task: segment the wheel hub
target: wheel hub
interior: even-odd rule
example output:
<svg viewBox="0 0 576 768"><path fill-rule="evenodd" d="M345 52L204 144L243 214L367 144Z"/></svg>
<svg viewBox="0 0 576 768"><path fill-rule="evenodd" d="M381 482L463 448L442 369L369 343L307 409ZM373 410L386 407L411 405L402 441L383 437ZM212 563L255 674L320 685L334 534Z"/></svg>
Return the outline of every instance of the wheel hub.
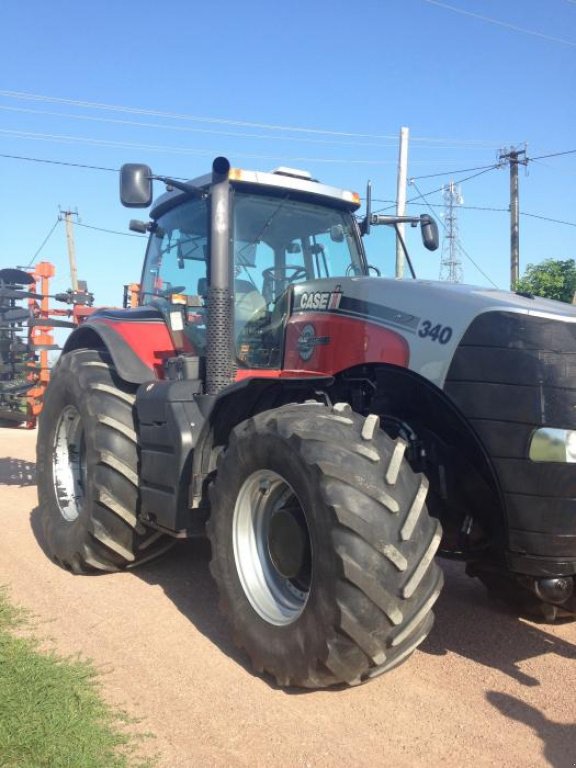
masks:
<svg viewBox="0 0 576 768"><path fill-rule="evenodd" d="M64 408L57 422L54 441L53 464L53 481L55 494L60 513L66 521L71 522L77 519L83 505L86 482L85 451L84 432L81 417L75 406L69 405Z"/></svg>
<svg viewBox="0 0 576 768"><path fill-rule="evenodd" d="M306 552L308 548L307 533L290 509L283 508L273 513L271 517L268 534L268 550L272 563L278 572L286 579L295 579L303 568Z"/></svg>
<svg viewBox="0 0 576 768"><path fill-rule="evenodd" d="M305 608L309 596L312 572L312 551L309 531L304 510L290 485L277 473L270 470L259 470L248 477L240 488L235 507L233 527L233 542L235 561L239 578L244 591L254 610L265 620L273 625L282 626L296 621Z"/></svg>

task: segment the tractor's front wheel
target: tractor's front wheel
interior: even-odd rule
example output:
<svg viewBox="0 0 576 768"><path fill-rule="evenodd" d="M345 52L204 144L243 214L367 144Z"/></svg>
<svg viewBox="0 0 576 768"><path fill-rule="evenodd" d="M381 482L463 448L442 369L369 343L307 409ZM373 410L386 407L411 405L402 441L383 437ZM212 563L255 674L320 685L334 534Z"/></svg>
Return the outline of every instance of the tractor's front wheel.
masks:
<svg viewBox="0 0 576 768"><path fill-rule="evenodd" d="M77 573L120 570L157 556L172 542L164 536L145 528L137 519L139 491L137 439L134 416L135 387L121 380L107 354L98 350L77 350L64 355L57 364L49 385L40 417L37 445L37 469L39 508L47 550L54 560L67 569Z"/></svg>
<svg viewBox="0 0 576 768"><path fill-rule="evenodd" d="M408 657L427 635L433 623L432 607L442 587L442 574L433 559L441 537L439 523L428 515L425 504L427 479L412 472L404 456L405 443L391 440L380 428L377 416L362 418L343 403L332 407L311 403L287 406L263 413L238 425L220 459L211 500L211 516L208 526L213 555L211 570L220 590L221 608L233 625L236 642L247 651L257 672L270 672L281 686L322 687L338 684L354 684L392 668Z"/></svg>

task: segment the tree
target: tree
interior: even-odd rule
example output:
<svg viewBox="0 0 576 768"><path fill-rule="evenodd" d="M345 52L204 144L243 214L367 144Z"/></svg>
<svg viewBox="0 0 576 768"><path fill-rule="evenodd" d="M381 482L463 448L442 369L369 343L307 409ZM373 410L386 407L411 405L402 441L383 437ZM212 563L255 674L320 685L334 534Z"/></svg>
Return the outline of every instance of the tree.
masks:
<svg viewBox="0 0 576 768"><path fill-rule="evenodd" d="M569 259L564 261L551 259L547 259L539 264L528 264L525 273L516 284L515 288L517 292L525 293L569 303L573 302L576 292L576 263L574 259Z"/></svg>

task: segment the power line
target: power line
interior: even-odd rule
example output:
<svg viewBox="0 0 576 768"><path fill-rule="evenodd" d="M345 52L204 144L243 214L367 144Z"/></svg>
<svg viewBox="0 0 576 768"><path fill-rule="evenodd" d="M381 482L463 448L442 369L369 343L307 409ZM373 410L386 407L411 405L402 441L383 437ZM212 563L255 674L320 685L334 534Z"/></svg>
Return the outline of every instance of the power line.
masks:
<svg viewBox="0 0 576 768"><path fill-rule="evenodd" d="M471 171L482 170L490 170L498 167L498 164L493 164L488 166L482 166L451 171L417 176L411 177L411 180L418 180L438 177L443 176L450 176Z"/></svg>
<svg viewBox="0 0 576 768"><path fill-rule="evenodd" d="M54 224L38 249L27 266L26 269L32 266L37 257L40 253L49 240L51 236L60 222L60 218L57 218Z"/></svg>
<svg viewBox="0 0 576 768"><path fill-rule="evenodd" d="M437 0L424 0L424 2L440 7L444 9L474 18L503 27L508 29L562 44L572 47L576 47L576 43L565 39L553 36L537 31L527 29L489 17L459 8Z"/></svg>
<svg viewBox="0 0 576 768"><path fill-rule="evenodd" d="M459 241L458 246L459 250L464 254L485 279L492 284L495 288L498 288L497 284L488 276L468 253ZM438 218L426 199L426 197L419 189L414 181L414 185L420 196L428 206L432 215L442 226L444 230L446 230L446 226L444 222Z"/></svg>
<svg viewBox="0 0 576 768"><path fill-rule="evenodd" d="M106 233L124 236L140 238L146 237L146 235L137 234L128 232L124 232L118 231L81 223L77 221L76 225L81 227Z"/></svg>
<svg viewBox="0 0 576 768"><path fill-rule="evenodd" d="M576 223L567 221L550 218L542 215L525 212L520 212L520 215L554 223L561 224L569 226L576 227Z"/></svg>
<svg viewBox="0 0 576 768"><path fill-rule="evenodd" d="M122 142L86 137L80 137L58 134L49 134L19 131L7 129L0 129L0 133L18 138L38 140L57 143L94 146L102 146L107 148L134 149L187 156L217 156L221 150L211 149L198 149L183 147L171 147L164 145L145 144L129 142ZM284 155L273 154L265 155L250 153L236 153L237 157L250 159L304 163L374 165L392 165L396 162L392 160L344 158L293 157L288 158Z"/></svg>
<svg viewBox="0 0 576 768"><path fill-rule="evenodd" d="M572 154L576 154L576 149L552 153L534 157L528 157L527 160L532 161L561 156Z"/></svg>
<svg viewBox="0 0 576 768"><path fill-rule="evenodd" d="M119 173L119 169L82 164L70 162L45 159L1 153L0 157L5 158L40 163L72 167L86 169Z"/></svg>
<svg viewBox="0 0 576 768"><path fill-rule="evenodd" d="M142 121L66 113L48 110L37 110L26 108L0 105L0 110L24 114L55 117L72 120L76 120L142 128L152 128L156 130L166 130L189 133L198 133L212 135L273 141L281 140L290 142L309 143L342 147L346 146L363 147L395 148L397 144L396 137L390 136L386 143L381 142L353 141L339 141L326 139L284 135L280 137L271 134L259 133L249 133L238 131L225 131L213 129ZM495 146L486 142L482 144L478 142L471 145L459 143L455 139L453 144L433 143L425 148L429 149L459 149L484 146L489 148ZM445 141L440 138L438 142Z"/></svg>
<svg viewBox="0 0 576 768"><path fill-rule="evenodd" d="M165 145L144 144L131 142L122 142L86 137L81 137L59 134L50 134L20 131L8 129L0 129L0 134L10 135L16 138L38 140L53 143L76 145L98 146L116 149L136 149L144 151L187 156L212 157L217 156L222 149L198 149L186 147L173 147ZM359 165L382 166L394 165L396 161L392 159L388 160L379 159L310 157L306 156L287 157L283 154L261 154L241 152L236 152L236 157L245 159L276 162L305 163L343 165L350 164ZM416 161L422 163L438 162L440 161L423 161Z"/></svg>
<svg viewBox="0 0 576 768"><path fill-rule="evenodd" d="M297 133L358 138L397 140L397 134L371 134L292 126L209 117L203 117L157 110L85 101L7 90L0 90L0 96L8 98L40 102L63 104L80 108L168 118L177 120L263 129L273 131L287 131ZM495 142L486 142L486 140L455 140L443 138L427 137L413 137L412 142L437 143L448 141L464 146L495 146Z"/></svg>
<svg viewBox="0 0 576 768"><path fill-rule="evenodd" d="M497 164L485 167L477 173L474 174L465 178L456 180L460 184L478 177L492 170L498 169L500 166ZM425 194L427 197L443 191L444 186L442 186ZM418 197L407 200L406 204L417 202L422 197L422 193ZM395 207L395 202L391 205L374 211L376 213ZM410 177L409 184L413 184L418 189L414 179L418 177Z"/></svg>
<svg viewBox="0 0 576 768"><path fill-rule="evenodd" d="M12 159L22 161L47 164L91 170L118 173L120 169L100 166L96 166L71 162L25 156L0 153L0 158ZM406 204L421 205L427 207L443 208L442 205L431 203L427 201L423 203L418 203L419 199L424 196L428 197L441 191L442 187L422 194L417 197L408 200ZM576 223L552 218L537 214L520 211L520 215L535 218L554 223L575 227ZM509 213L509 208L485 206L479 206L461 205L460 210L473 210L491 212L504 212ZM125 236L142 237L141 235L110 230L75 222L79 226ZM383 208L377 210L381 211L396 206L396 201L389 199L376 199L372 202L391 204ZM476 174L458 181L459 184L482 174ZM499 167L497 166L489 166L481 173ZM410 182L423 177L411 177ZM34 258L39 254L40 248ZM559 154L569 154L567 153L555 153ZM531 161L537 158L530 158Z"/></svg>

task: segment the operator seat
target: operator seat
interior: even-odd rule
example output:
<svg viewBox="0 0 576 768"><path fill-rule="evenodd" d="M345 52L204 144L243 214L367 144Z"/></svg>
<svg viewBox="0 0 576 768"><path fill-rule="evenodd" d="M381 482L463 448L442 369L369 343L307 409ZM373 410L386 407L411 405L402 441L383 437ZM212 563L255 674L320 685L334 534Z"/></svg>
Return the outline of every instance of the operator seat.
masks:
<svg viewBox="0 0 576 768"><path fill-rule="evenodd" d="M236 323L244 324L266 308L266 302L264 298L253 283L247 280L237 278L234 282L234 294L235 316ZM198 294L206 298L208 290L207 278L199 278L198 285Z"/></svg>
<svg viewBox="0 0 576 768"><path fill-rule="evenodd" d="M252 283L246 280L236 279L234 284L235 298L235 316L236 322L244 324L266 309L267 304L263 296Z"/></svg>

